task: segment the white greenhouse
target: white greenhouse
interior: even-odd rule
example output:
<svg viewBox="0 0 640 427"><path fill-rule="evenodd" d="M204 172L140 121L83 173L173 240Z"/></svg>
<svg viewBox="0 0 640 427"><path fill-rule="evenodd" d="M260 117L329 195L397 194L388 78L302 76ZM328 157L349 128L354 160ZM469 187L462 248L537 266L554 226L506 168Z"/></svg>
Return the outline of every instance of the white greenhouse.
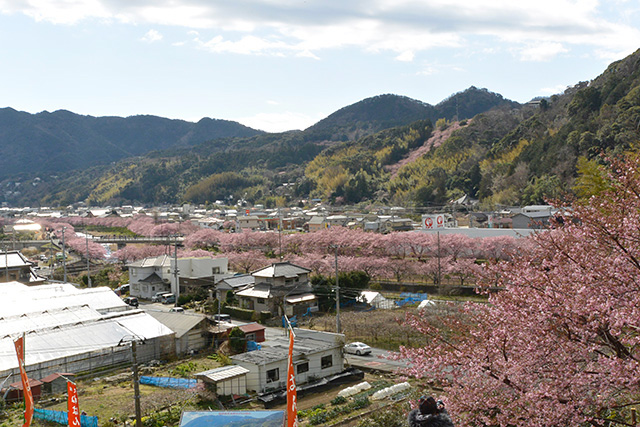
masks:
<svg viewBox="0 0 640 427"><path fill-rule="evenodd" d="M132 356L130 342L137 341L137 358L139 363L155 359L163 359L175 354L174 332L141 310L130 309L110 288L79 289L70 284L55 284L35 286L26 286L16 282L2 284L3 297L0 301L0 375L3 379L11 375L8 383L19 381L18 362L13 341L21 336L25 336L25 363L29 378L39 379L56 372L71 372L79 375L90 374L110 368L129 364Z"/></svg>

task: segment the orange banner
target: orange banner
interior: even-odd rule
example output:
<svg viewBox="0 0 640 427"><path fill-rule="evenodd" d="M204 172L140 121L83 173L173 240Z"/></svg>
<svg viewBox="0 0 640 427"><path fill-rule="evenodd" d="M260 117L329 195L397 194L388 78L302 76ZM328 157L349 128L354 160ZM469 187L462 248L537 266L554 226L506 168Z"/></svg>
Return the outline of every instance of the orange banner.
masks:
<svg viewBox="0 0 640 427"><path fill-rule="evenodd" d="M294 334L290 328L289 337L288 372L287 375L287 427L298 427L297 414L297 392L294 369L293 360Z"/></svg>
<svg viewBox="0 0 640 427"><path fill-rule="evenodd" d="M70 381L67 381L68 407L68 427L77 427L81 426L81 416L79 410L79 405L78 401L77 388L75 384Z"/></svg>
<svg viewBox="0 0 640 427"><path fill-rule="evenodd" d="M24 339L21 337L14 342L18 359L21 379L23 387L23 392L25 403L25 410L24 414L25 420L23 427L30 427L34 412L34 406L33 399L27 375L25 370L24 355Z"/></svg>

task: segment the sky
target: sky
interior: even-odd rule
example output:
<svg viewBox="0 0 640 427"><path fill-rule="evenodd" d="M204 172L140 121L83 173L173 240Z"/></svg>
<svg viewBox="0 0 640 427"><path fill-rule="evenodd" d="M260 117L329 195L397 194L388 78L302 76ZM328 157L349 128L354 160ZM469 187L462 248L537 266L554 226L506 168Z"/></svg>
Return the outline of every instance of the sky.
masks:
<svg viewBox="0 0 640 427"><path fill-rule="evenodd" d="M269 132L307 128L341 108L372 96L389 93L407 96L433 105L471 86L487 89L519 103L562 92L569 86L596 78L612 62L623 58L640 48L640 0L149 0L0 0L0 106L33 113L63 109L90 116L113 116L152 115L195 122L204 117L231 120Z"/></svg>

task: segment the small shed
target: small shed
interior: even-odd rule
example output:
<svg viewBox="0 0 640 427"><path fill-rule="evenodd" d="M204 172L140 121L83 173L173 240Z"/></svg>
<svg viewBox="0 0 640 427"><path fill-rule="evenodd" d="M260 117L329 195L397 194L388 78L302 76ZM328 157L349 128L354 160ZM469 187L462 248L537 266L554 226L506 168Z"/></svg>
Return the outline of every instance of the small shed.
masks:
<svg viewBox="0 0 640 427"><path fill-rule="evenodd" d="M227 366L206 371L195 374L196 379L208 385L210 384L215 385L217 395L221 396L236 395L242 395L247 393L247 375L250 371L242 366L234 365Z"/></svg>
<svg viewBox="0 0 640 427"><path fill-rule="evenodd" d="M241 331L245 333L245 336L247 340L258 342L264 342L266 338L265 337L265 333L266 329L264 326L254 322L249 324L238 326Z"/></svg>
<svg viewBox="0 0 640 427"><path fill-rule="evenodd" d="M148 311L148 314L155 318L156 320L175 332L175 346L177 355L181 355L199 351L212 345L213 337L209 329L212 323L206 316L197 314L159 311Z"/></svg>
<svg viewBox="0 0 640 427"><path fill-rule="evenodd" d="M23 388L22 382L21 381L10 384L8 390L3 390L3 395L6 393L5 401L18 401L24 399ZM32 395L34 400L38 400L42 394L42 387L43 383L41 381L29 378L28 380Z"/></svg>
<svg viewBox="0 0 640 427"><path fill-rule="evenodd" d="M54 373L44 378L41 379L43 391L46 394L59 394L67 392L67 379L72 381L75 377L75 373Z"/></svg>

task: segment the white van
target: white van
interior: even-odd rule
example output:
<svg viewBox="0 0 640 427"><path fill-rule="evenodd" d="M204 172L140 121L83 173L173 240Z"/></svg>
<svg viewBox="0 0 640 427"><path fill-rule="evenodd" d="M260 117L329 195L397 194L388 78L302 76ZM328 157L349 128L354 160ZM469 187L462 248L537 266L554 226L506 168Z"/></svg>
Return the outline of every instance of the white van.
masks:
<svg viewBox="0 0 640 427"><path fill-rule="evenodd" d="M171 293L166 293L161 296L161 302L164 304L170 304L175 303L176 299L175 295Z"/></svg>

